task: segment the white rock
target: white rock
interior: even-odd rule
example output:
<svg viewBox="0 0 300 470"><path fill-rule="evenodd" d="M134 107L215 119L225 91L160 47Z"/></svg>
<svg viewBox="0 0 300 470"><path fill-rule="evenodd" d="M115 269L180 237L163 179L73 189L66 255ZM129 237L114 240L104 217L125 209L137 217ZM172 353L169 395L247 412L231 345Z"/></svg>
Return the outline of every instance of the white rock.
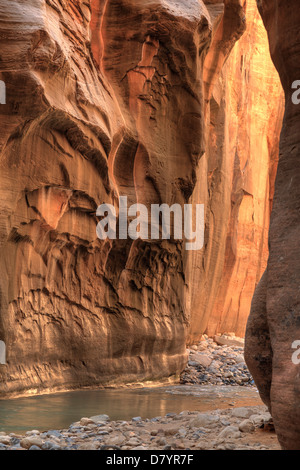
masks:
<svg viewBox="0 0 300 470"><path fill-rule="evenodd" d="M225 335L221 335L223 336L215 336L214 339L216 343L220 345L235 346L243 347L244 345L244 339L235 337L229 337Z"/></svg>
<svg viewBox="0 0 300 470"><path fill-rule="evenodd" d="M214 425L219 422L220 418L216 415L204 414L199 414L198 416L194 418L190 421L188 426L190 428L197 427L195 428L210 426L210 425Z"/></svg>
<svg viewBox="0 0 300 470"><path fill-rule="evenodd" d="M88 443L84 443L80 444L79 448L78 449L83 451L96 450L98 449L99 445L99 443L87 442Z"/></svg>
<svg viewBox="0 0 300 470"><path fill-rule="evenodd" d="M89 419L93 422L97 424L99 423L108 422L110 419L108 415L104 414L100 415L98 415L90 417Z"/></svg>
<svg viewBox="0 0 300 470"><path fill-rule="evenodd" d="M36 430L30 430L32 431L28 431L26 432L26 436L28 436L39 435L40 433L40 431Z"/></svg>
<svg viewBox="0 0 300 470"><path fill-rule="evenodd" d="M199 364L200 365L201 365L204 367L209 367L212 362L212 358L206 354L198 353L194 353L190 355L190 360Z"/></svg>
<svg viewBox="0 0 300 470"><path fill-rule="evenodd" d="M140 442L137 438L130 438L126 443L126 445L131 446L137 446L141 443Z"/></svg>
<svg viewBox="0 0 300 470"><path fill-rule="evenodd" d="M243 363L244 365L245 363L245 361L244 356L239 354L240 355L237 355L234 359L237 364Z"/></svg>
<svg viewBox="0 0 300 470"><path fill-rule="evenodd" d="M80 420L80 425L82 426L86 426L90 424L95 424L95 421L89 418L85 418L85 417Z"/></svg>
<svg viewBox="0 0 300 470"><path fill-rule="evenodd" d="M250 417L253 412L254 411L245 407L239 407L234 409L233 408L231 415L232 413L232 417L240 418L242 419L246 419Z"/></svg>
<svg viewBox="0 0 300 470"><path fill-rule="evenodd" d="M43 447L41 446L45 443L44 442L40 437L34 436L28 436L20 441L20 444L22 448L28 449L32 446Z"/></svg>
<svg viewBox="0 0 300 470"><path fill-rule="evenodd" d="M251 421L255 426L259 426L259 425L263 424L264 420L262 415L254 414L249 417L249 418Z"/></svg>
<svg viewBox="0 0 300 470"><path fill-rule="evenodd" d="M233 377L233 373L230 371L226 372L225 372L223 376L226 378L230 378Z"/></svg>
<svg viewBox="0 0 300 470"><path fill-rule="evenodd" d="M234 426L228 426L220 432L219 437L220 438L231 438L236 439L241 437L241 432L240 432L238 427Z"/></svg>
<svg viewBox="0 0 300 470"><path fill-rule="evenodd" d="M4 436L0 436L0 443L6 445L10 445L11 441L11 438L9 436L5 435Z"/></svg>
<svg viewBox="0 0 300 470"><path fill-rule="evenodd" d="M209 367L219 370L223 365L223 363L221 361L215 360L211 363L211 366Z"/></svg>
<svg viewBox="0 0 300 470"><path fill-rule="evenodd" d="M271 419L272 418L270 413L266 413L262 414L254 414L249 417L249 418L251 421L255 426L259 426L266 422L269 422Z"/></svg>
<svg viewBox="0 0 300 470"><path fill-rule="evenodd" d="M250 419L244 419L239 425L239 429L241 432L248 433L253 432L255 429L255 427L253 423Z"/></svg>
<svg viewBox="0 0 300 470"><path fill-rule="evenodd" d="M125 438L122 434L118 434L120 435L113 436L109 438L106 442L106 445L115 446L120 446L124 443L126 439Z"/></svg>
<svg viewBox="0 0 300 470"><path fill-rule="evenodd" d="M186 436L187 432L187 430L183 428L180 428L178 432L178 433L182 439L183 438Z"/></svg>

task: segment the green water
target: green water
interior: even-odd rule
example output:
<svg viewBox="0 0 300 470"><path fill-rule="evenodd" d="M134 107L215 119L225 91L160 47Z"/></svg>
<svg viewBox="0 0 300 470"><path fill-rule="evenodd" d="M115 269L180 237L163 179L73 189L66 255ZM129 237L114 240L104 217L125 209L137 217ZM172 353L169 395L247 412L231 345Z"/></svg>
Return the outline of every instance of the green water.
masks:
<svg viewBox="0 0 300 470"><path fill-rule="evenodd" d="M164 415L171 412L178 413L185 410L194 411L205 411L233 406L251 406L262 404L256 390L243 387L209 386L172 386L155 388L129 389L114 390L110 389L76 391L6 400L0 400L0 431L24 433L29 430L36 429L43 431L54 429L58 430L68 428L70 424L82 418L100 414L108 414L111 420L129 420L133 417L151 418Z"/></svg>

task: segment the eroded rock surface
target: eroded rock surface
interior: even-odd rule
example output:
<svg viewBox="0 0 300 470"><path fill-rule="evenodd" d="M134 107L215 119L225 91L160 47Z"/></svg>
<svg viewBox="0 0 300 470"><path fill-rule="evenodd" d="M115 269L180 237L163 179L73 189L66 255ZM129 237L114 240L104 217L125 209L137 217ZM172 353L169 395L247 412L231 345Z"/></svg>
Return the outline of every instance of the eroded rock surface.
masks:
<svg viewBox="0 0 300 470"><path fill-rule="evenodd" d="M7 347L7 367L3 369L0 392L7 393L30 389L68 388L100 383L113 383L160 378L180 373L187 359L185 346L188 316L184 306L185 281L182 242L151 242L129 239L100 241L96 235L96 208L104 202L114 204L118 212L118 196L127 195L129 205L136 203L186 203L194 189L196 165L203 152L202 52L209 46L211 32L209 15L203 3L196 0L182 2L174 7L173 2L124 0L26 2L15 0L7 8L7 2L1 2L2 33L1 37L2 79L7 85L7 105L2 107L1 160L1 317L0 334Z"/></svg>
<svg viewBox="0 0 300 470"><path fill-rule="evenodd" d="M279 140L284 107L284 100L278 75L270 58L267 34L257 9L255 0L251 0L245 5L246 30L235 46L228 36L220 26L220 4L209 3L208 7L214 22L213 43L216 49L213 61L209 52L205 64L206 83L212 81L208 97L207 147L198 169L196 186L192 200L205 202L206 218L205 249L191 254L189 261L190 302L191 318L190 344L206 331L209 336L230 331L239 336L244 336L254 290L266 267L268 256L268 229L274 191L274 185L277 167ZM231 47L231 51L223 67L224 53ZM242 28L235 19L234 32ZM221 67L220 73L215 72Z"/></svg>
<svg viewBox="0 0 300 470"><path fill-rule="evenodd" d="M300 35L300 14L299 5L296 0L285 2L274 0L259 0L258 5L268 33L272 57L281 79L286 98L285 114L280 144L280 156L276 181L274 202L270 226L270 254L267 269L254 296L246 337L246 360L260 391L263 400L268 405L273 417L276 431L283 449L296 450L300 449L300 427L299 392L300 388L299 365L291 360L295 351L292 347L293 342L300 339L299 279L300 275L299 234L300 213L299 208L300 195L299 178L299 163L300 139L299 135L300 117L300 106L292 103L293 82L300 79L300 55L299 51Z"/></svg>
<svg viewBox="0 0 300 470"><path fill-rule="evenodd" d="M7 104L1 105L0 164L0 339L6 343L7 366L1 366L0 394L82 387L97 384L115 384L174 376L183 370L187 360L186 347L187 334L195 338L208 329L212 332L233 331L239 334L249 310L249 299L264 267L254 265L258 258L267 254L266 239L276 155L277 132L280 127L280 88L273 69L266 65L266 75L261 76L258 70L265 64L265 39L252 1L228 0L222 3L187 0L176 2L169 0L46 0L12 0L8 7L6 1L0 0L1 32L1 58L0 77L7 85ZM202 252L187 254L181 241L113 240L100 241L96 235L96 208L104 202L113 204L117 212L119 197L127 195L129 205L140 202L149 207L154 203L204 203L206 207L206 241ZM234 45L246 30L245 40Z"/></svg>

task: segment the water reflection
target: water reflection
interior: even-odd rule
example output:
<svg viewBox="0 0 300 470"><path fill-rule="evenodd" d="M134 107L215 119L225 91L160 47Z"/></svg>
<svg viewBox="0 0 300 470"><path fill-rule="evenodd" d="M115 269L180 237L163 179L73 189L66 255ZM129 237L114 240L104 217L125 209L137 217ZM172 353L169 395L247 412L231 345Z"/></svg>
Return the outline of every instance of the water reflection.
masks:
<svg viewBox="0 0 300 470"><path fill-rule="evenodd" d="M241 387L185 386L171 386L158 388L127 390L90 390L60 393L56 394L15 399L11 400L0 400L0 431L13 432L24 432L28 430L37 429L41 431L66 428L73 422L77 421L82 417L88 417L98 414L108 414L112 420L129 420L136 415L145 418L151 418L173 412L178 413L185 410L198 411L205 411L220 408L226 408L233 404L237 406L258 405L262 404L255 389L249 389Z"/></svg>

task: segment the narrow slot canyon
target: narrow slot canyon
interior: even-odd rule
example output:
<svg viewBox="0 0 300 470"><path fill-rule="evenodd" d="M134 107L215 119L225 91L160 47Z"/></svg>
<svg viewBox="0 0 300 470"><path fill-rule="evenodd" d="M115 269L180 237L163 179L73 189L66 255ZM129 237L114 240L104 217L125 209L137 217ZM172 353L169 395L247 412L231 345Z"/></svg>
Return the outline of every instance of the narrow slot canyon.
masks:
<svg viewBox="0 0 300 470"><path fill-rule="evenodd" d="M300 256L297 248L300 218L297 156L300 148L300 11L296 0L28 0L0 1L0 450L168 450L300 450L300 301Z"/></svg>

